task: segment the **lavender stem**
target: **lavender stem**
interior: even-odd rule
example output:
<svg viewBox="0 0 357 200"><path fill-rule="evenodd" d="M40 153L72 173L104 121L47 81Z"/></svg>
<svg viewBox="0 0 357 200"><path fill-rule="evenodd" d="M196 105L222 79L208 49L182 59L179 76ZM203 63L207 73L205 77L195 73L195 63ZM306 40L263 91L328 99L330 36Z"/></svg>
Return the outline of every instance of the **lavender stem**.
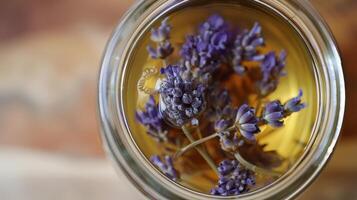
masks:
<svg viewBox="0 0 357 200"><path fill-rule="evenodd" d="M178 157L182 155L187 151L207 141L219 136L219 133L217 132L215 133L214 133L208 136L195 141L188 145L182 148L177 152L176 153L174 157ZM236 126L232 126L232 127L226 129L225 131L231 131L237 128L234 127Z"/></svg>
<svg viewBox="0 0 357 200"><path fill-rule="evenodd" d="M182 155L187 151L193 148L196 148L200 153L200 149L202 152L202 149L196 147L199 145L207 141L219 136L219 133L214 133L209 136L203 138L198 140L194 141L191 135L187 129L186 128L182 128L184 132L188 138L191 142L192 143L188 145L178 151L174 156L174 158L176 158ZM259 173L265 174L273 176L279 176L280 174L281 173L272 170L268 170L257 166L244 159L238 152L234 154L234 155L237 160L248 169L253 171ZM226 131L231 131L236 129L234 125L231 127L226 129ZM191 136L187 136L186 132L190 135ZM201 154L204 158L206 157ZM210 162L206 160L209 164Z"/></svg>
<svg viewBox="0 0 357 200"><path fill-rule="evenodd" d="M218 133L215 133L211 135L201 139L195 141L188 145L183 148L181 148L177 153L176 151L175 157L178 157L182 155L189 150L193 148L197 148L195 147L201 144L218 136Z"/></svg>
<svg viewBox="0 0 357 200"><path fill-rule="evenodd" d="M279 176L282 174L278 172L273 170L268 170L257 166L244 159L239 153L240 152L238 152L234 154L235 158L239 161L239 163L246 167L248 169L257 173L269 175L274 176Z"/></svg>
<svg viewBox="0 0 357 200"><path fill-rule="evenodd" d="M197 146L193 147L197 150L207 163L218 176L217 166L214 163L212 159L207 153L208 152L203 151L202 148L196 147ZM190 132L185 126L181 126L182 130L185 135L191 143L195 142L195 141ZM173 157L175 158L178 156L176 155Z"/></svg>

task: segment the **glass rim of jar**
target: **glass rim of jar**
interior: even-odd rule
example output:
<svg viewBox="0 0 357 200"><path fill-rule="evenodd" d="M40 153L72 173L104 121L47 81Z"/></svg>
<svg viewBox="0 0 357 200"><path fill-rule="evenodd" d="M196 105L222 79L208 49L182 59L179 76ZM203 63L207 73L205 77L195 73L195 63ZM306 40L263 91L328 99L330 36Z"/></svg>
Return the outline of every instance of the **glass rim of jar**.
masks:
<svg viewBox="0 0 357 200"><path fill-rule="evenodd" d="M143 0L135 3L125 15L114 31L108 43L103 56L99 79L98 92L98 105L101 127L101 135L104 148L107 154L113 161L118 170L121 170L136 187L149 198L158 199L221 199L233 197L219 197L194 191L172 181L161 174L145 157L136 144L130 133L123 108L124 84L130 44L134 44L135 40L140 38L142 28L175 9L180 9L178 8L191 0ZM290 0L248 0L259 6L263 6L286 20L300 35L304 40L313 58L317 91L318 115L312 132L312 136L303 154L287 172L271 184L245 194L238 196L243 199L277 199L294 198L304 190L318 175L329 159L337 142L342 124L345 106L345 95L344 80L341 61L336 43L327 25L307 0L296 1Z"/></svg>

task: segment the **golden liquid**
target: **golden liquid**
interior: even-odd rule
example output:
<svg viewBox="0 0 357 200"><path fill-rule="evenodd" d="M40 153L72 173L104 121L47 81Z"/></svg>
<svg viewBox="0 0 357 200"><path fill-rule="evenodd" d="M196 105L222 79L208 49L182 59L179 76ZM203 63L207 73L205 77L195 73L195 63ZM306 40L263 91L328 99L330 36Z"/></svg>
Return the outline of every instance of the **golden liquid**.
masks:
<svg viewBox="0 0 357 200"><path fill-rule="evenodd" d="M259 143L267 144L266 150L275 150L292 164L299 158L309 140L316 117L317 109L317 100L316 85L314 77L313 64L311 57L303 41L295 30L285 20L266 11L244 5L230 4L221 3L195 7L187 7L171 13L169 22L172 26L171 41L175 48L175 56L177 57L181 45L184 41L187 34L197 32L197 27L212 14L217 13L221 15L231 24L237 27L246 28L251 28L254 22L258 22L262 25L263 35L266 42L266 46L263 51L267 52L271 50L279 51L285 49L288 54L286 68L287 76L281 78L277 90L268 97L269 100L279 99L283 102L297 95L299 89L302 89L304 93L302 100L307 103L307 108L299 112L292 115L285 120L285 126L281 128L275 129L268 127L262 128L262 132L258 136ZM148 99L148 95L138 90L137 87L138 81L144 69L151 68L158 68L163 67L162 61L149 58L146 47L150 42L150 31L147 31L143 36L135 45L129 61L127 75L125 80L126 84L124 100L125 112L132 135L140 149L147 158L155 154L162 154L162 148L158 148L160 144L153 140L146 132L145 128L136 122L135 117L135 110L142 109ZM182 179L181 184L200 192L208 193L212 187L216 184L217 178L213 172L199 157L195 165L200 165L184 171L181 175ZM155 76L149 80L148 85L152 87L155 83ZM156 27L161 23L161 18L153 24ZM287 165L280 170L286 171L292 165ZM259 183L259 179L265 180L258 177L257 185L264 185L264 183ZM254 105L254 101L247 103ZM179 169L187 166L178 166ZM215 160L218 165L219 160ZM211 153L213 149L209 149Z"/></svg>

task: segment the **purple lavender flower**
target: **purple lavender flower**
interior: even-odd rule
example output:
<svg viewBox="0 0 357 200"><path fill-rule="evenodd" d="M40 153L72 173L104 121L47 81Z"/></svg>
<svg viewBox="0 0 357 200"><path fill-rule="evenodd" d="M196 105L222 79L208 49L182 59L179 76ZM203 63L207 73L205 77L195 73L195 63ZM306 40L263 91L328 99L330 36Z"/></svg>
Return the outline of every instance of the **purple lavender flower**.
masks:
<svg viewBox="0 0 357 200"><path fill-rule="evenodd" d="M288 115L294 112L297 112L301 110L306 107L306 105L305 103L301 103L301 98L303 94L303 91L300 89L298 94L299 95L287 101L284 105L284 109L287 114Z"/></svg>
<svg viewBox="0 0 357 200"><path fill-rule="evenodd" d="M276 100L268 103L265 107L262 116L262 120L266 123L274 127L279 127L283 126L283 119L288 116L294 112L297 112L306 107L306 103L301 103L301 98L303 94L302 90L299 90L299 92L298 96L288 100L283 106L279 100Z"/></svg>
<svg viewBox="0 0 357 200"><path fill-rule="evenodd" d="M223 120L229 123L230 127L233 124L233 120L235 116L236 112L236 111L232 106L231 100L228 91L224 89L221 89L218 84L214 84L209 88L212 89L206 93L208 93L208 97L207 98L212 102L208 107L206 112L205 113L205 119L206 119L211 122L218 123L218 121ZM218 130L216 129L216 131L220 131Z"/></svg>
<svg viewBox="0 0 357 200"><path fill-rule="evenodd" d="M193 35L187 36L186 41L183 45L181 51L181 57L182 55L184 64L189 68L198 68L198 76L202 75L206 73L211 73L216 70L221 62L223 57L228 51L227 46L229 45L230 35L227 24L221 16L217 15L212 15L200 26L198 35Z"/></svg>
<svg viewBox="0 0 357 200"><path fill-rule="evenodd" d="M157 42L161 42L170 39L171 26L168 23L168 18L164 18L166 19L162 20L161 24L157 29L153 28L151 31L151 37L150 37L152 41Z"/></svg>
<svg viewBox="0 0 357 200"><path fill-rule="evenodd" d="M241 34L238 34L235 40L233 50L232 48L232 52L233 56L232 61L233 68L237 74L243 74L246 70L244 66L242 65L242 61L246 60L251 61L260 61L264 59L264 55L260 55L258 52L257 48L263 46L264 44L264 40L262 36L261 35L261 26L256 22L250 31L245 29Z"/></svg>
<svg viewBox="0 0 357 200"><path fill-rule="evenodd" d="M284 107L283 106L279 100L275 100L275 101L270 102L265 106L262 117L265 122L274 127L279 127L283 126L284 111Z"/></svg>
<svg viewBox="0 0 357 200"><path fill-rule="evenodd" d="M168 120L173 126L181 127L183 125L193 119L197 116L204 110L206 102L205 101L205 86L199 83L189 75L183 76L184 72L184 68L177 66L170 65L160 71L164 74L166 78L162 80L159 91L161 95L160 107L160 111L163 113L164 119Z"/></svg>
<svg viewBox="0 0 357 200"><path fill-rule="evenodd" d="M250 191L251 187L255 185L255 176L254 172L246 169L236 160L224 160L218 165L219 178L218 185L211 190L211 195L227 196L238 195Z"/></svg>
<svg viewBox="0 0 357 200"><path fill-rule="evenodd" d="M151 31L151 40L155 42L158 46L155 48L151 46L147 46L147 49L150 55L153 59L164 59L173 53L174 49L171 44L169 40L170 38L171 26L167 23L168 19L169 18L165 18L161 23L161 24L157 29L153 28Z"/></svg>
<svg viewBox="0 0 357 200"><path fill-rule="evenodd" d="M208 17L207 21L202 24L201 23L200 30L200 34L204 35L210 33L207 33L207 30L218 31L216 30L222 29L226 29L227 27L227 25L222 16L221 16L217 14L214 14L209 17Z"/></svg>
<svg viewBox="0 0 357 200"><path fill-rule="evenodd" d="M140 110L135 113L137 121L147 127L147 133L151 136L156 140L160 142L163 141L167 141L167 132L166 127L157 105L153 96L150 96L148 101L145 106L145 111L140 111Z"/></svg>
<svg viewBox="0 0 357 200"><path fill-rule="evenodd" d="M257 124L258 122L258 120L255 114L255 110L247 105L246 103L239 108L237 112L235 121L235 125L239 130L242 136L249 140L255 140L255 134L259 132L260 132L260 130Z"/></svg>
<svg viewBox="0 0 357 200"><path fill-rule="evenodd" d="M219 120L217 120L214 125L214 127L215 131L219 132L223 131L228 128L229 128L229 127L231 123L230 124L229 120L221 119Z"/></svg>
<svg viewBox="0 0 357 200"><path fill-rule="evenodd" d="M199 29L199 33L202 39L202 41L212 47L212 50L225 50L228 44L229 33L228 32L228 25L220 15L215 14L215 15L210 16L207 20L207 21L202 24Z"/></svg>
<svg viewBox="0 0 357 200"><path fill-rule="evenodd" d="M236 114L236 110L232 106L230 97L227 90L218 88L218 85L214 85L213 90L209 92L209 98L212 103L209 108L205 114L205 119L206 119L214 123L214 130L219 133L221 148L226 151L231 152L236 151L242 140L239 139L236 134L226 131L226 129L234 125L234 118Z"/></svg>
<svg viewBox="0 0 357 200"><path fill-rule="evenodd" d="M176 181L179 179L179 175L178 171L174 168L173 162L171 157L166 155L164 156L164 160L160 160L162 159L157 155L155 155L150 158L150 159L153 164L160 169L160 171L166 175L166 176L172 180Z"/></svg>
<svg viewBox="0 0 357 200"><path fill-rule="evenodd" d="M151 58L156 59L164 59L170 55L173 51L174 50L170 42L169 41L166 41L158 43L158 45L156 49L151 46L148 46L147 49L151 57Z"/></svg>
<svg viewBox="0 0 357 200"><path fill-rule="evenodd" d="M219 133L220 143L221 147L224 151L231 152L236 152L240 146L242 146L244 143L244 141L238 138L237 134L232 133L228 131L224 131Z"/></svg>
<svg viewBox="0 0 357 200"><path fill-rule="evenodd" d="M284 70L286 57L287 55L285 51L281 51L279 57L275 56L275 52L269 52L269 53L265 55L264 59L261 64L262 79L258 82L258 88L261 96L265 96L269 94L276 89L279 82L280 77L285 75L286 73L282 70Z"/></svg>

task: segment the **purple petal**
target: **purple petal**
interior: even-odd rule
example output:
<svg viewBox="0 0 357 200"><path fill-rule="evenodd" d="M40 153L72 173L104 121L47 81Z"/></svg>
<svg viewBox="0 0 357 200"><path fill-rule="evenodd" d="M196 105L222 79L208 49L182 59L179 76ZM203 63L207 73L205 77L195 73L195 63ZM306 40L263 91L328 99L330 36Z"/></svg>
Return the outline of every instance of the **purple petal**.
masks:
<svg viewBox="0 0 357 200"><path fill-rule="evenodd" d="M240 123L238 124L243 124L255 119L255 116L253 112L251 111L247 111L249 112L244 113L240 118L238 122Z"/></svg>
<svg viewBox="0 0 357 200"><path fill-rule="evenodd" d="M247 132L256 133L258 129L256 125L257 124L242 124L241 126L240 124L240 129Z"/></svg>

